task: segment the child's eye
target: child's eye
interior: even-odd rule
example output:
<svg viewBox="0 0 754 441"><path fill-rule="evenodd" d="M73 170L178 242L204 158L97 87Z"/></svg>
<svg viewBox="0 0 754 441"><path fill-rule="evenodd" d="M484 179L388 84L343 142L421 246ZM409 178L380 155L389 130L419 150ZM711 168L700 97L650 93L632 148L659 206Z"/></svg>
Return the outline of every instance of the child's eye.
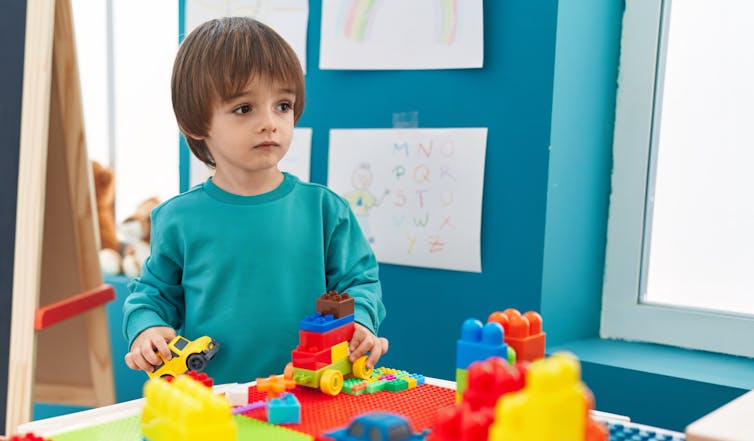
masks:
<svg viewBox="0 0 754 441"><path fill-rule="evenodd" d="M251 106L249 105L244 104L234 109L233 112L240 115L243 114L249 113L251 110Z"/></svg>
<svg viewBox="0 0 754 441"><path fill-rule="evenodd" d="M292 103L288 102L283 102L279 104L278 103L278 107L281 112L287 112L293 109L293 107Z"/></svg>

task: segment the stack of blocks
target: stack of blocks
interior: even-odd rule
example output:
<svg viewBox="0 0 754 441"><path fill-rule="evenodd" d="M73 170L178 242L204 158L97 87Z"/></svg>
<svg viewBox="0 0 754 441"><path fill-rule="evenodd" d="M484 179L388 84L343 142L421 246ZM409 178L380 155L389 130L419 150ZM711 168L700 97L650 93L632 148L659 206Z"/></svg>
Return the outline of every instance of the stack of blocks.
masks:
<svg viewBox="0 0 754 441"><path fill-rule="evenodd" d="M547 358L535 361L529 367L526 373L525 387L518 391L504 395L499 399L495 408L494 422L489 429L489 441L504 441L508 440L527 441L548 440L571 441L605 441L610 438L606 427L591 420L588 413L593 407L593 395L581 381L579 361L572 354L560 353Z"/></svg>
<svg viewBox="0 0 754 441"><path fill-rule="evenodd" d="M518 391L524 387L525 366L521 363L514 365L509 364L501 357L491 357L484 361L477 361L471 364L468 369L468 386L463 393L462 398L456 405L440 409L437 415L435 425L429 439L431 441L487 441L488 430L494 419L494 407L500 397L507 393Z"/></svg>
<svg viewBox="0 0 754 441"><path fill-rule="evenodd" d="M506 358L510 363L514 363L516 359L516 353L504 343L504 329L499 323L491 322L483 325L481 321L474 319L467 319L463 324L461 330L461 337L457 343L456 368L456 401L460 402L463 393L467 386L468 368L474 361L484 361L491 357L497 357Z"/></svg>
<svg viewBox="0 0 754 441"><path fill-rule="evenodd" d="M152 378L145 384L144 391L145 403L141 418L142 433L148 441L168 441L172 440L193 441L236 441L237 427L232 417L230 404L224 397L214 394L211 389L187 376L181 375L170 383L160 378Z"/></svg>
<svg viewBox="0 0 754 441"><path fill-rule="evenodd" d="M342 388L342 376L351 372L352 366L348 359L349 351L349 342L354 332L354 299L346 293L339 294L333 290L322 295L316 302L316 313L305 317L299 324L299 345L292 353L293 378L297 384L309 387L321 388L323 392L336 396Z"/></svg>
<svg viewBox="0 0 754 441"><path fill-rule="evenodd" d="M569 354L557 354L530 364L519 362L515 366L496 356L482 362L475 362L469 367L468 386L458 404L440 410L428 441L538 441L547 440L570 441L608 441L609 434L606 427L591 420L588 412L594 407L590 390L580 381L580 368L577 359Z"/></svg>

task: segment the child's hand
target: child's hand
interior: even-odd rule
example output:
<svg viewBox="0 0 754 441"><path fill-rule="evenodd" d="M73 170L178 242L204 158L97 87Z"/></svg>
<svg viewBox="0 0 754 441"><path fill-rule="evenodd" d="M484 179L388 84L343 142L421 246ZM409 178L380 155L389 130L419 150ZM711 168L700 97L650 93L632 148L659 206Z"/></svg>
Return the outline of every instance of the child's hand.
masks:
<svg viewBox="0 0 754 441"><path fill-rule="evenodd" d="M369 353L366 364L368 368L373 368L376 364L381 356L387 352L389 347L388 339L383 338L379 338L372 333L369 329L355 322L355 328L353 336L349 344L349 352L350 350L349 360L353 362L364 354Z"/></svg>
<svg viewBox="0 0 754 441"><path fill-rule="evenodd" d="M132 345L130 352L126 354L125 361L128 367L135 370L143 370L147 372L152 372L155 366L163 363L154 351L158 350L165 360L170 360L172 356L167 344L176 336L175 330L169 327L153 327L145 330L137 336Z"/></svg>

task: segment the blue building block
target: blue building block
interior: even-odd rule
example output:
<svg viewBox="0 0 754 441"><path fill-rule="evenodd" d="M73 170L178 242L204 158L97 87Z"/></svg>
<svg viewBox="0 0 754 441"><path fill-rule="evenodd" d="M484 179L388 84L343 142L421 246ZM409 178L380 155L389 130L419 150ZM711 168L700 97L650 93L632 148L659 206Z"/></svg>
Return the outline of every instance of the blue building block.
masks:
<svg viewBox="0 0 754 441"><path fill-rule="evenodd" d="M288 393L283 393L277 398L269 399L267 402L267 419L270 424L297 424L301 422L301 405L295 395Z"/></svg>
<svg viewBox="0 0 754 441"><path fill-rule="evenodd" d="M413 373L409 375L415 379L416 379L417 385L417 386L425 384L425 376L418 374Z"/></svg>
<svg viewBox="0 0 754 441"><path fill-rule="evenodd" d="M675 432L663 429L639 424L631 422L625 422L623 423L613 423L609 424L609 437L610 441L631 441L635 440L642 441L685 441L685 436L683 433Z"/></svg>
<svg viewBox="0 0 754 441"><path fill-rule="evenodd" d="M480 321L476 319L467 319L463 324L461 330L461 338L457 343L457 347L456 368L467 369L470 364L476 361L483 361L494 355L505 359L508 355L507 345L504 342L504 332L502 327L499 323L493 322L484 324Z"/></svg>
<svg viewBox="0 0 754 441"><path fill-rule="evenodd" d="M335 329L343 325L350 323L354 321L354 315L352 314L336 319L331 315L323 315L320 313L314 313L307 316L299 322L299 329L307 331L322 333Z"/></svg>

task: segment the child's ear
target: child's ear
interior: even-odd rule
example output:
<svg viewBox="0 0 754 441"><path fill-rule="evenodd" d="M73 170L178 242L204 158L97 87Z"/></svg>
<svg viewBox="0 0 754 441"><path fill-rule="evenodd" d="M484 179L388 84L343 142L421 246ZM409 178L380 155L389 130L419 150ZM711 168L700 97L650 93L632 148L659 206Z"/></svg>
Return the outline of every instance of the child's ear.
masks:
<svg viewBox="0 0 754 441"><path fill-rule="evenodd" d="M202 136L196 135L189 133L184 132L184 133L186 136L198 141L202 141L206 139L206 136Z"/></svg>

